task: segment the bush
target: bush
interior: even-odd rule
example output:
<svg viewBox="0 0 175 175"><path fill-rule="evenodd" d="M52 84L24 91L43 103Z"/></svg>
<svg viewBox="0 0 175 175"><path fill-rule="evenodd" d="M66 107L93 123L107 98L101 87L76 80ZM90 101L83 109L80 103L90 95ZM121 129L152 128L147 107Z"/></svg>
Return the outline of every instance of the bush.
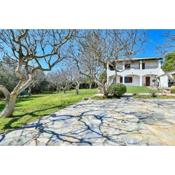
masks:
<svg viewBox="0 0 175 175"><path fill-rule="evenodd" d="M111 84L113 85L109 86L108 91L108 93L115 97L121 97L125 92L126 94L126 86L122 84L118 83L116 84Z"/></svg>
<svg viewBox="0 0 175 175"><path fill-rule="evenodd" d="M171 89L171 93L175 93L175 86L172 86Z"/></svg>
<svg viewBox="0 0 175 175"><path fill-rule="evenodd" d="M156 89L152 89L151 92L151 97L157 97L156 91L157 93Z"/></svg>

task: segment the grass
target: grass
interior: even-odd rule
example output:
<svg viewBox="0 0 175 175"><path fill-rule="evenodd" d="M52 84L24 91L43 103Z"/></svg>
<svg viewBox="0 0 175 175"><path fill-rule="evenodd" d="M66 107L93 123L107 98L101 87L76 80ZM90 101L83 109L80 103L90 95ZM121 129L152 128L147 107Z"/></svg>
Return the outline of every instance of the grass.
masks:
<svg viewBox="0 0 175 175"><path fill-rule="evenodd" d="M127 93L152 93L153 91L153 89L149 88L151 87L141 86L127 86Z"/></svg>
<svg viewBox="0 0 175 175"><path fill-rule="evenodd" d="M44 116L48 115L57 111L60 109L64 108L69 105L73 104L82 100L83 98L93 96L98 91L95 89L81 89L79 95L76 95L74 90L67 92L66 94L62 93L48 94L44 94L34 95L31 97L18 98L16 105L15 111L12 117L6 118L2 117L1 119L0 117L0 133L12 129L17 128L23 125L36 120ZM1 99L0 104L0 111L4 108L4 103Z"/></svg>
<svg viewBox="0 0 175 175"><path fill-rule="evenodd" d="M150 95L138 95L134 96L134 98L141 99L175 99L175 97L173 96L165 96L161 95L154 97L153 97Z"/></svg>

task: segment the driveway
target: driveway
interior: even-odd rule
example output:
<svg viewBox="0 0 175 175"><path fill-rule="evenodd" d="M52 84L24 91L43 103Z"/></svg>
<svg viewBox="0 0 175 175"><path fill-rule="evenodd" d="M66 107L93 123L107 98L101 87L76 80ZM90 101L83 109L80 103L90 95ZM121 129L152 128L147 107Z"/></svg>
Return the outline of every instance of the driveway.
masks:
<svg viewBox="0 0 175 175"><path fill-rule="evenodd" d="M19 129L0 136L0 145L175 145L175 100L162 100L158 99L150 100L127 98L122 98L120 99L98 100L87 100L68 107L53 114L45 117L33 123L27 125Z"/></svg>

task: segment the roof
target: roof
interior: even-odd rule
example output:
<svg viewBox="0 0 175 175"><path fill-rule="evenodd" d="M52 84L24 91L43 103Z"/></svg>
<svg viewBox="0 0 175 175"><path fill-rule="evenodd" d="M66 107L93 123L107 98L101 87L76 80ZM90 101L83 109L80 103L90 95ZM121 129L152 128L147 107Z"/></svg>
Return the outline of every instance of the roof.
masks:
<svg viewBox="0 0 175 175"><path fill-rule="evenodd" d="M117 59L113 61L133 61L146 60L160 60L163 58L157 57L145 57L141 58L129 58Z"/></svg>

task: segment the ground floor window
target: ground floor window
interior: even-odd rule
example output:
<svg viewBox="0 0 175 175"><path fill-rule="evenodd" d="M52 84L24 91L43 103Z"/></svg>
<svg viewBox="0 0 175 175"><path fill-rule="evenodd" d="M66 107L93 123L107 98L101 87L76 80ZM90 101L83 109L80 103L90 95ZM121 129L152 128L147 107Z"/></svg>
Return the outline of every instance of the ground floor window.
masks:
<svg viewBox="0 0 175 175"><path fill-rule="evenodd" d="M120 77L120 83L124 82L123 81L123 77Z"/></svg>
<svg viewBox="0 0 175 175"><path fill-rule="evenodd" d="M132 83L133 82L133 78L131 77L125 77L125 83Z"/></svg>

